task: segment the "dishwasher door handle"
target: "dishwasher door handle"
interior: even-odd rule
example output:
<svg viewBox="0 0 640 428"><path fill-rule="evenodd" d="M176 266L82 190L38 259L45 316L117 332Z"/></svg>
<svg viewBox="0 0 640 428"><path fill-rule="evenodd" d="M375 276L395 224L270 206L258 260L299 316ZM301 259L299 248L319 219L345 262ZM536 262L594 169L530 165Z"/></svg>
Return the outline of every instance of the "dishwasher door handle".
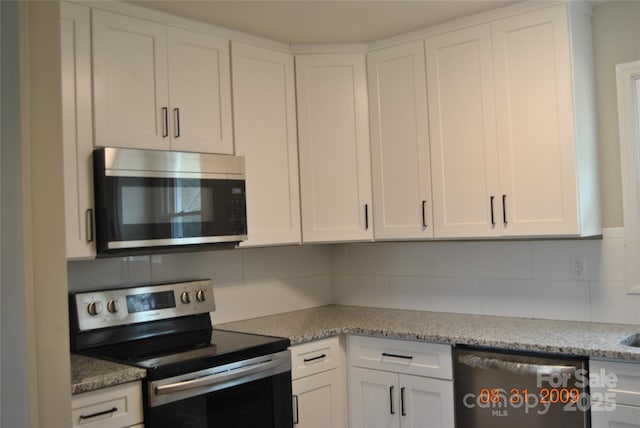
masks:
<svg viewBox="0 0 640 428"><path fill-rule="evenodd" d="M540 364L532 363L511 361L490 357L482 357L475 355L463 355L458 357L458 361L462 364L472 368L491 369L503 370L519 374L528 375L544 374L573 373L578 369L574 366Z"/></svg>

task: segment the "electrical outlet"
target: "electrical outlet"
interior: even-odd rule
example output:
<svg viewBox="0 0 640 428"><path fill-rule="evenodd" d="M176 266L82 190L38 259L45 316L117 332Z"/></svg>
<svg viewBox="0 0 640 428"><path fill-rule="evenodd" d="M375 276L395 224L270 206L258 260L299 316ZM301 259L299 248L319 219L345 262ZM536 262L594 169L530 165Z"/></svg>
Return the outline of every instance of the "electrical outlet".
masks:
<svg viewBox="0 0 640 428"><path fill-rule="evenodd" d="M586 260L584 256L573 256L571 262L572 275L572 279L577 280L585 280L586 276Z"/></svg>

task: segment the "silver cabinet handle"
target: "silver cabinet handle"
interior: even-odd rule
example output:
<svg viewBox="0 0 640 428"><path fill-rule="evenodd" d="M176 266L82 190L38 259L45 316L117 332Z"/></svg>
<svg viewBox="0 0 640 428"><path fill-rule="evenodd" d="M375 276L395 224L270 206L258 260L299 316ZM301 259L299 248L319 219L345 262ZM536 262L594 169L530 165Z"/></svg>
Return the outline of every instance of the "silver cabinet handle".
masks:
<svg viewBox="0 0 640 428"><path fill-rule="evenodd" d="M168 107L162 107L163 123L163 132L162 137L165 138L169 136L168 121Z"/></svg>
<svg viewBox="0 0 640 428"><path fill-rule="evenodd" d="M502 197L502 201L503 219L503 224L506 225L508 224L507 220L506 207L506 199L507 195L503 193Z"/></svg>
<svg viewBox="0 0 640 428"><path fill-rule="evenodd" d="M494 215L494 202L495 196L491 195L493 196L490 196L490 211L491 225L494 226L496 225Z"/></svg>
<svg viewBox="0 0 640 428"><path fill-rule="evenodd" d="M179 139L180 135L180 112L179 108L174 108L174 114L175 128L174 137Z"/></svg>
<svg viewBox="0 0 640 428"><path fill-rule="evenodd" d="M298 404L299 400L298 395L293 395L293 424L295 425L299 424L299 411Z"/></svg>

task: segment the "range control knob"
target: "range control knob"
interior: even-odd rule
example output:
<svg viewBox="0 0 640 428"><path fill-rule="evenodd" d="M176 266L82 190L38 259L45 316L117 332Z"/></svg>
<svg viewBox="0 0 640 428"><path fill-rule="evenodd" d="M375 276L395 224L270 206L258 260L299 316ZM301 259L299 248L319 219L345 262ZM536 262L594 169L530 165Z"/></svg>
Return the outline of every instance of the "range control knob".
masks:
<svg viewBox="0 0 640 428"><path fill-rule="evenodd" d="M205 291L203 290L198 290L196 293L196 298L198 302L203 302L206 300Z"/></svg>
<svg viewBox="0 0 640 428"><path fill-rule="evenodd" d="M189 293L186 291L185 291L181 293L180 298L181 302L185 304L189 304L191 301Z"/></svg>
<svg viewBox="0 0 640 428"><path fill-rule="evenodd" d="M109 313L116 313L118 310L117 302L114 300L112 299L108 301L106 306Z"/></svg>
<svg viewBox="0 0 640 428"><path fill-rule="evenodd" d="M88 304L87 308L87 312L92 316L97 316L101 311L101 306L100 302L96 301L93 301Z"/></svg>

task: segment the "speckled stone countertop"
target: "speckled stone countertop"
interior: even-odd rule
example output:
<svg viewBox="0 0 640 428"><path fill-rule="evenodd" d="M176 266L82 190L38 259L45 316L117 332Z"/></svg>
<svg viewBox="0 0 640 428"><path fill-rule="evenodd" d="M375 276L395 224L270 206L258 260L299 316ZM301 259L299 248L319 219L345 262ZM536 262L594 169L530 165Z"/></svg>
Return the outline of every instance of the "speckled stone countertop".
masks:
<svg viewBox="0 0 640 428"><path fill-rule="evenodd" d="M147 372L143 369L76 354L71 354L71 391L72 395L138 380L144 377Z"/></svg>
<svg viewBox="0 0 640 428"><path fill-rule="evenodd" d="M454 344L459 344L527 351L555 353L609 359L640 361L640 348L620 344L627 338L640 332L640 325L612 324L461 314L331 305L321 307L235 322L222 324L215 324L215 328L260 334L289 337L292 345L344 333Z"/></svg>

